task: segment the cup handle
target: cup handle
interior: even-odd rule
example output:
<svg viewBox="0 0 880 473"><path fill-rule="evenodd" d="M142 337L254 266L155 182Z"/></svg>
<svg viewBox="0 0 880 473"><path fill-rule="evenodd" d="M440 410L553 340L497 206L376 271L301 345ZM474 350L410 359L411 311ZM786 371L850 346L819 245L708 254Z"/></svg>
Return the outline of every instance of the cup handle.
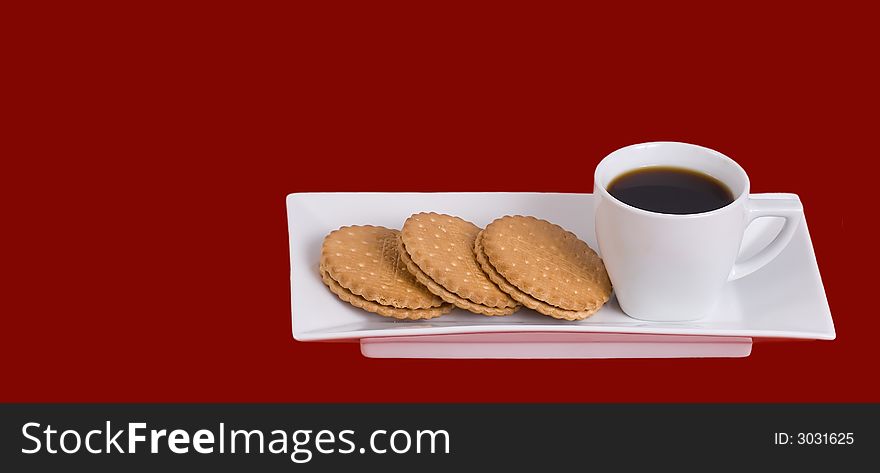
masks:
<svg viewBox="0 0 880 473"><path fill-rule="evenodd" d="M783 217L785 222L780 232L772 242L753 256L743 261L737 261L732 269L728 279L731 281L745 276L764 266L780 254L790 241L802 218L803 208L798 196L794 194L780 193L750 194L746 203L746 226L759 217Z"/></svg>

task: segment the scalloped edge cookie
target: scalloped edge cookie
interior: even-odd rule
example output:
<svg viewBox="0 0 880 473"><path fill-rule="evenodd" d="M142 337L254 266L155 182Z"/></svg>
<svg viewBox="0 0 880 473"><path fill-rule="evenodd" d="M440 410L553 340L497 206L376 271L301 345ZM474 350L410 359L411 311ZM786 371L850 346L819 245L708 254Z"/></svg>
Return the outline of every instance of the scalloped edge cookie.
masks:
<svg viewBox="0 0 880 473"><path fill-rule="evenodd" d="M535 299L561 309L577 312L589 311L600 307L609 300L612 290L611 283L601 259L595 251L573 233L549 221L530 216L508 215L491 222L482 233L481 247L492 267L511 285Z"/></svg>
<svg viewBox="0 0 880 473"><path fill-rule="evenodd" d="M400 254L402 259L409 270L421 284L425 285L431 292L442 298L446 302L451 303L460 308L477 314L489 316L505 316L513 314L519 309L519 305L509 308L497 308L480 305L460 297L453 293L448 291L434 281L415 264L402 247ZM403 247L402 240L400 245Z"/></svg>
<svg viewBox="0 0 880 473"><path fill-rule="evenodd" d="M414 278L399 258L398 230L372 225L358 225L356 226L344 226L329 233L323 240L320 265L339 285L354 294L372 302L401 309L423 309L442 306L443 300L431 292Z"/></svg>
<svg viewBox="0 0 880 473"><path fill-rule="evenodd" d="M500 308L513 308L517 305L515 301L497 287L482 271L473 254L473 243L476 236L481 230L478 226L459 217L431 212L420 212L412 215L406 220L400 233L402 253L407 253L414 264L437 285L442 287L446 293L452 293L460 298L485 307Z"/></svg>
<svg viewBox="0 0 880 473"><path fill-rule="evenodd" d="M596 313L602 307L600 306L590 310L582 311L572 311L553 306L534 298L518 289L512 285L499 274L491 264L484 252L482 246L482 232L476 237L474 249L477 261L481 264L482 268L489 278L513 298L525 306L542 314L556 318L571 321L582 320Z"/></svg>

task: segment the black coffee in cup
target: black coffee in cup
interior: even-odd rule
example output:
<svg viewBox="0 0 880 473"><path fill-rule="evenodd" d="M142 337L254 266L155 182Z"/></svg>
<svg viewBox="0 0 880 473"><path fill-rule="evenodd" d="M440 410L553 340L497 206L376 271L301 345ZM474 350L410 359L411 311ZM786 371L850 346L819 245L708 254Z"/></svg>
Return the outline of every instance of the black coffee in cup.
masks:
<svg viewBox="0 0 880 473"><path fill-rule="evenodd" d="M698 171L683 168L662 166L649 166L627 172L613 179L607 188L609 193L617 199L631 206L648 211L666 214L691 214L707 212L721 208L733 202L734 196L728 187L716 178Z"/></svg>

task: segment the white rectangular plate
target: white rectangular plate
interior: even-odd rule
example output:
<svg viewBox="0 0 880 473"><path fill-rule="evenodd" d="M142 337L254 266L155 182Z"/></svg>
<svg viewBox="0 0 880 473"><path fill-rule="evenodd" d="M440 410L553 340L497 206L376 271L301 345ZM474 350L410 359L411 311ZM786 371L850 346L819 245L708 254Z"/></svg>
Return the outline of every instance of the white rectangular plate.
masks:
<svg viewBox="0 0 880 473"><path fill-rule="evenodd" d="M322 240L327 233L344 225L373 224L399 229L406 218L415 212L432 211L456 215L482 226L505 214L533 215L558 224L575 233L592 247L598 249L594 231L593 198L590 194L527 193L298 193L287 196L291 267L292 322L294 339L302 341L357 339L453 334L524 333L612 333L813 339L835 339L835 331L806 224L802 222L788 247L772 262L753 274L728 284L714 314L693 322L648 322L632 319L624 314L614 298L596 314L582 321L572 322L557 320L524 308L508 317L488 317L457 310L438 318L422 321L401 321L365 312L340 301L323 285L318 270ZM779 228L778 222L766 217L755 222L747 231L742 253L754 252L774 237Z"/></svg>

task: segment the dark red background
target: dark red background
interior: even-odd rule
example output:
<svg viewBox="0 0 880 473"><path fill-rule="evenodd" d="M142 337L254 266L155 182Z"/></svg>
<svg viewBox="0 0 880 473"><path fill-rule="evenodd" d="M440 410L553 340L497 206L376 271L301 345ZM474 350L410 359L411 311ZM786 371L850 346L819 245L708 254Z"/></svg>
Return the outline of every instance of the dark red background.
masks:
<svg viewBox="0 0 880 473"><path fill-rule="evenodd" d="M563 7L462 4L426 7L331 4L323 11L209 3L196 7L174 4L41 6L38 11L3 11L3 152L3 312L1 401L880 401L875 377L878 319L873 279L856 274L875 259L868 234L843 223L871 190L862 186L877 152L870 144L876 134L876 42L867 12L841 1L828 6L715 3ZM839 338L832 342L762 342L748 359L683 360L435 361L365 359L354 344L299 343L291 339L285 195L305 191L591 191L593 167L605 154L626 144L654 140L679 140L710 146L735 158L750 172L754 192L797 192L803 200Z"/></svg>

